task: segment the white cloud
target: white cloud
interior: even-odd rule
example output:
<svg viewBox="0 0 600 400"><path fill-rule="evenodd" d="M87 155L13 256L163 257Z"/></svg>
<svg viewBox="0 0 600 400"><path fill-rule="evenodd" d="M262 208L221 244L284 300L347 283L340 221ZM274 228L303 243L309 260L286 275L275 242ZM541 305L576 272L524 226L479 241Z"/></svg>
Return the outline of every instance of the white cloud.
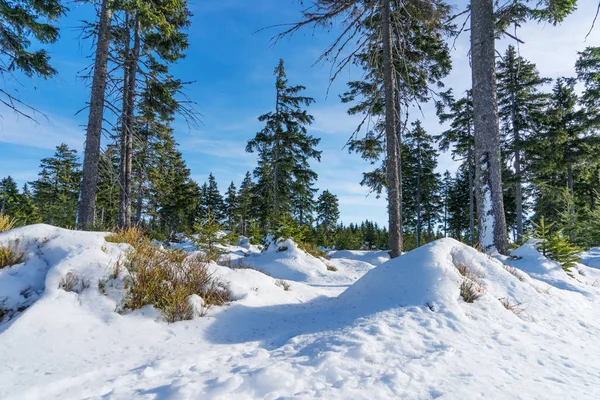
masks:
<svg viewBox="0 0 600 400"><path fill-rule="evenodd" d="M4 107L0 109L0 115L2 115L2 119L0 119L0 142L8 143L46 149L54 149L58 144L65 143L76 150L81 150L83 146L85 133L83 128L78 126L78 122L74 119L69 119L53 114L46 114L46 117L39 115L37 123L25 117L17 115L11 110Z"/></svg>

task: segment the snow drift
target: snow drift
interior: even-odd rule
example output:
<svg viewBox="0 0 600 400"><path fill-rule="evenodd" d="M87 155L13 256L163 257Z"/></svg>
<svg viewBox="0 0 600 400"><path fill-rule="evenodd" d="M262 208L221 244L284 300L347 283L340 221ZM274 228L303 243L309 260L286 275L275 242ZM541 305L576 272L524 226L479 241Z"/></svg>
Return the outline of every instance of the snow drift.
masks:
<svg viewBox="0 0 600 400"><path fill-rule="evenodd" d="M556 264L540 256L531 242L514 253L518 258L492 258L451 239L436 241L376 267L364 260L379 258L377 253L338 253L330 260L313 258L289 242L259 254L250 254L242 260L273 273L273 278L253 269L233 269L210 264L213 273L228 284L236 300L226 306L212 308L206 317L168 325L152 307L122 314L115 312L123 292L118 280L102 295L96 283L110 272L111 265L129 246L105 243L103 233L83 233L37 225L0 234L0 245L17 239L27 247L27 262L0 270L0 296L8 307L17 310L9 321L0 323L0 399L270 399L287 398L310 399L445 399L476 398L505 399L600 399L600 362L591 355L600 353L599 287L595 284L599 270L580 264L572 279ZM61 279L70 272L91 283L77 293L59 289ZM481 293L474 303L466 303L460 295L464 279L476 281ZM593 252L583 257L586 265L598 265ZM281 287L281 278L288 279L289 291Z"/></svg>

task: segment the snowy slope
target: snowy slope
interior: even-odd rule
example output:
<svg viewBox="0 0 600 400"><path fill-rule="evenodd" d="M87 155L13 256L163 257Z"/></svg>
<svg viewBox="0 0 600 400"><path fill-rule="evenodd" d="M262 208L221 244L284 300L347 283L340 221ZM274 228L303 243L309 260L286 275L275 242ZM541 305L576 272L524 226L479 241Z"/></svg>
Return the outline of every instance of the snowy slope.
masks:
<svg viewBox="0 0 600 400"><path fill-rule="evenodd" d="M553 263L541 258L530 243L519 250L520 260L510 260L512 267L450 239L439 240L376 267L364 261L375 254L349 254L330 260L320 260L298 251L291 242L286 251L273 251L244 258L260 267L295 278L287 292L273 278L252 270L211 266L216 275L228 282L237 300L227 306L211 308L207 317L167 325L151 307L122 315L113 312L118 302L118 284L107 297L100 294L95 284L78 294L57 289L59 278L71 270L92 281L106 275L109 266L127 246L103 243L103 234L73 232L45 226L34 226L0 234L0 244L18 238L29 244L29 261L0 271L0 296L8 296L14 304L28 304L26 311L0 326L0 399L248 399L595 399L600 398L600 351L599 288L590 283L593 268L581 265L575 279L569 277ZM466 304L459 295L462 276L456 267L465 265L482 288L481 298ZM28 300L9 287L31 285L35 300ZM338 271L328 271L326 263L334 263ZM515 306L513 311L505 309L505 302ZM50 238L38 248L41 239Z"/></svg>

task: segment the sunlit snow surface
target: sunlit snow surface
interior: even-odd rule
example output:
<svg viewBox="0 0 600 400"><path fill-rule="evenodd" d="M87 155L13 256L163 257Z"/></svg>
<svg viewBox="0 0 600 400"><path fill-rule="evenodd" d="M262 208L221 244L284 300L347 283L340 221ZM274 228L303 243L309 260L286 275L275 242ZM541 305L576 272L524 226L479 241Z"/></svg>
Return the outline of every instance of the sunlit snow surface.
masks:
<svg viewBox="0 0 600 400"><path fill-rule="evenodd" d="M236 300L227 306L211 308L206 317L167 325L151 307L121 315L115 312L123 293L120 277L108 287L106 296L98 291L97 282L108 275L111 265L128 246L105 243L102 233L82 233L37 225L0 234L0 243L17 240L28 249L28 262L0 270L0 298L9 309L28 308L0 326L0 399L459 399L600 399L600 269L600 249L587 252L571 279L558 265L543 258L530 242L513 253L521 259L502 259L513 268L450 239L439 240L386 263L386 253L337 251L328 261L307 255L292 242L282 243L261 253L249 245L228 248L233 262L240 260L268 272L272 277L250 269L231 269L211 264L212 271L229 284ZM472 304L465 303L458 294L462 277L454 265L467 265L484 288L482 296ZM70 270L90 281L90 287L79 294L58 289L59 280ZM286 291L276 283L280 278L289 280L291 290ZM518 315L502 306L506 301L515 306Z"/></svg>

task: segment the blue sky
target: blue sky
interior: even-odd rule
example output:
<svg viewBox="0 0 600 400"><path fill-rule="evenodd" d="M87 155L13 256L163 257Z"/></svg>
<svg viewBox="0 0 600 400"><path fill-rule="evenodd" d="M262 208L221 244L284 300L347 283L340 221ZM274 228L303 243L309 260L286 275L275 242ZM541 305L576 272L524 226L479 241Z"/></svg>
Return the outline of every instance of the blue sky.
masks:
<svg viewBox="0 0 600 400"><path fill-rule="evenodd" d="M320 176L316 188L330 190L340 198L341 220L347 223L370 219L385 224L387 217L384 201L368 195L368 190L359 185L363 172L371 168L359 158L342 149L358 120L346 114L346 107L339 102L339 94L344 91L346 82L360 77L360 71L349 67L326 95L331 67L327 64L314 64L319 55L334 35L325 32L308 30L272 46L270 40L279 29L260 30L268 26L299 20L300 2L289 0L205 0L189 2L194 15L189 33L190 47L186 58L172 70L181 79L194 82L186 92L198 104L197 108L202 115L202 125L190 131L184 121L176 120L176 138L194 179L201 183L213 172L223 192L232 180L238 186L246 172L255 166L255 155L244 153L245 144L262 126L257 120L258 116L271 110L274 97L273 69L280 57L285 60L290 84L301 84L307 87L306 94L315 98L316 102L309 110L316 122L308 129L312 135L321 138L322 162L312 164ZM11 175L21 184L36 178L41 158L51 156L56 145L64 142L77 149L82 150L87 112L76 115L88 99L89 91L84 82L77 78L77 73L89 64L90 43L81 40L78 28L82 19L91 19L89 4L74 7L61 22L62 31L60 41L49 49L59 75L51 80L22 80L20 84L6 80L5 86L18 90L21 98L47 115L36 124L0 108L0 177ZM542 75L551 77L572 76L577 53L587 46L600 46L600 27L584 42L597 5L595 1L580 0L580 9L561 26L528 24L518 32L526 43L519 46L521 54L537 64ZM459 93L470 86L470 71L467 60L468 34L457 41L453 54L454 70L445 82ZM437 134L444 128L439 126L432 107L425 106L422 113L414 112L412 117L421 119L429 133ZM448 155L441 155L439 170L454 169L454 164ZM498 47L501 52L509 42L503 40Z"/></svg>

